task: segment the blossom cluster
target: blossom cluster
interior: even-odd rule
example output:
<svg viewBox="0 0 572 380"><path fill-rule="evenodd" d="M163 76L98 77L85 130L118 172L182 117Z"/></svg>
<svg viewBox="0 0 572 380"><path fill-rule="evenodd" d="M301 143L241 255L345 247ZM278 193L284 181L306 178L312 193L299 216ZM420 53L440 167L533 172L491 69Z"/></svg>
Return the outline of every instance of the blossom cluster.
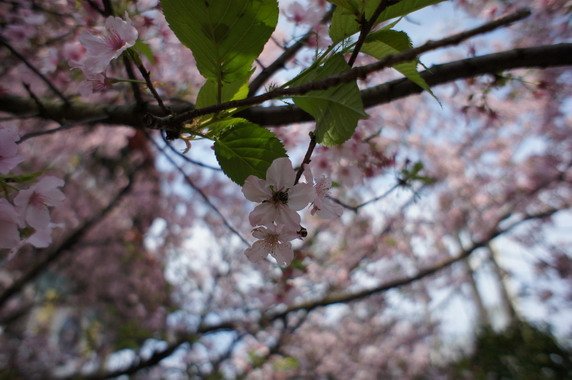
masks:
<svg viewBox="0 0 572 380"><path fill-rule="evenodd" d="M52 240L52 229L56 226L52 222L49 207L59 207L66 198L59 188L64 185L64 181L53 176L43 176L27 188L20 187L24 182L28 182L25 175L15 175L10 172L24 160L19 153L17 142L19 138L16 128L12 127L0 128L0 249L8 249L14 252L25 244L30 244L38 248L48 247Z"/></svg>
<svg viewBox="0 0 572 380"><path fill-rule="evenodd" d="M101 33L96 34L84 32L80 35L79 39L85 51L81 58L70 61L70 65L75 68L81 69L87 79L80 86L80 93L84 95L94 92L102 91L111 87L113 81L107 77L106 72L107 68L112 60L117 58L126 50L134 45L138 37L138 32L129 19L124 20L119 17L109 16L105 22L105 30Z"/></svg>
<svg viewBox="0 0 572 380"><path fill-rule="evenodd" d="M294 257L291 241L299 237L303 237L303 229L300 224L301 218L298 212L311 204L311 213L326 218L339 217L342 213L341 206L333 202L328 193L332 183L324 176L318 179L315 183L309 167L304 167L306 182L296 183L296 173L289 158L283 157L275 160L268 169L264 180L252 175L247 178L242 189L243 193L248 200L259 203L249 215L249 221L254 228L251 233L258 240L244 252L250 260L256 262L264 259L269 252L281 265L289 265Z"/></svg>

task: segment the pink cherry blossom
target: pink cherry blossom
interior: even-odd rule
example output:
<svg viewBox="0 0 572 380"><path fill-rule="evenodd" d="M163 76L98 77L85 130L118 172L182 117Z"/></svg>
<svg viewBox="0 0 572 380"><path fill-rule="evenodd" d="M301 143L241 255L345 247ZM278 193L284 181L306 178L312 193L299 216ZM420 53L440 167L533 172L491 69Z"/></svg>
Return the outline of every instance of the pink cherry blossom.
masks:
<svg viewBox="0 0 572 380"><path fill-rule="evenodd" d="M315 214L324 219L332 219L340 217L343 212L342 206L334 202L329 196L329 192L332 182L325 175L321 175L315 182L314 187L314 193L315 195L312 204L311 214L315 216ZM310 168L305 166L305 176L308 182L310 183L314 182L313 176Z"/></svg>
<svg viewBox="0 0 572 380"><path fill-rule="evenodd" d="M34 228L35 232L27 241L37 247L45 247L51 243L51 233L52 225L48 207L57 207L61 205L65 198L65 196L58 188L64 185L64 181L58 178L51 176L45 176L28 189L20 191L14 200L17 210L20 215L20 226L23 227L27 225Z"/></svg>
<svg viewBox="0 0 572 380"><path fill-rule="evenodd" d="M297 1L295 1L288 6L285 13L288 20L294 22L296 25L301 24L305 24L314 25L320 22L321 17L321 13L318 9L310 7L306 7L301 4Z"/></svg>
<svg viewBox="0 0 572 380"><path fill-rule="evenodd" d="M276 226L272 224L267 226L257 227L252 230L252 235L258 239L252 246L245 250L245 254L251 261L256 262L263 260L269 253L282 265L287 265L292 261L294 256L292 248L291 241L298 237L298 234L293 230L288 229L283 226Z"/></svg>
<svg viewBox="0 0 572 380"><path fill-rule="evenodd" d="M5 199L0 199L0 249L11 249L17 246L20 241L20 237L18 229L18 214L13 206Z"/></svg>
<svg viewBox="0 0 572 380"><path fill-rule="evenodd" d="M102 92L111 88L112 86L112 81L103 73L94 74L90 73L86 73L86 79L80 83L78 90L81 96L87 96L91 94L91 93Z"/></svg>
<svg viewBox="0 0 572 380"><path fill-rule="evenodd" d="M80 64L71 62L73 66L81 68L87 74L97 74L105 71L111 60L115 59L124 51L135 44L138 36L138 32L132 25L130 20L125 21L119 17L107 17L105 24L106 32L100 35L96 35L85 32L80 35L80 41L86 49L85 58Z"/></svg>
<svg viewBox="0 0 572 380"><path fill-rule="evenodd" d="M242 191L246 198L251 201L260 203L249 215L250 222L253 226L264 225L268 225L274 222L288 226L294 229L298 229L300 222L300 216L296 211L301 210L309 204L313 197L313 189L311 184L305 183L294 184L296 174L292 167L291 161L286 157L275 159L268 169L266 175L266 181L254 176L249 176L246 180L244 185Z"/></svg>
<svg viewBox="0 0 572 380"><path fill-rule="evenodd" d="M0 128L0 174L6 174L24 160L19 154L18 150L18 146L16 142L19 138L17 130L15 127Z"/></svg>

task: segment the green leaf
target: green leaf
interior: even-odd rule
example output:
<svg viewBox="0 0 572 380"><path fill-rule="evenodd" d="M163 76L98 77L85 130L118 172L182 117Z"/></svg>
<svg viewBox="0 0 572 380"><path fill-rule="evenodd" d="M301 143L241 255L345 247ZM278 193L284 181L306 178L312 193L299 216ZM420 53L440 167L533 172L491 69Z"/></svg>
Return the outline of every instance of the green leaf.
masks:
<svg viewBox="0 0 572 380"><path fill-rule="evenodd" d="M276 26L278 18L278 4L276 0L230 0L226 1L204 0L160 0L167 21L175 34L181 42L192 50L198 69L203 76L218 83L231 83L249 76L254 59L260 54L264 45L270 37Z"/></svg>
<svg viewBox="0 0 572 380"><path fill-rule="evenodd" d="M329 29L329 33L330 37L335 44L354 34L359 31L359 24L358 22L359 18L357 15L349 13L346 9L336 8L333 13L332 18Z"/></svg>
<svg viewBox="0 0 572 380"><path fill-rule="evenodd" d="M14 175L10 174L6 175L0 175L0 182L11 183L25 183L37 180L37 178L43 174L45 173L43 171L39 171L37 172L27 173Z"/></svg>
<svg viewBox="0 0 572 380"><path fill-rule="evenodd" d="M208 126L208 131L206 134L207 137L215 140L219 139L221 135L229 129L239 124L246 123L250 123L246 119L240 118L226 118L219 121L212 122Z"/></svg>
<svg viewBox="0 0 572 380"><path fill-rule="evenodd" d="M381 30L371 34L366 40L362 48L363 52L380 60L386 56L399 53L412 48L412 44L410 39L406 32L390 30ZM418 59L394 65L393 67L407 78L428 92L437 99L425 81L420 75L417 69Z"/></svg>
<svg viewBox="0 0 572 380"><path fill-rule="evenodd" d="M379 23L393 18L405 16L418 10L438 3L445 0L401 0L395 4L385 9L381 14L375 23ZM373 14L377 6L375 1L368 1L366 8L366 17L370 18Z"/></svg>
<svg viewBox="0 0 572 380"><path fill-rule="evenodd" d="M198 93L197 99L195 107L200 108L209 106L232 100L244 99L248 94L248 76L229 83L222 83L220 100L218 97L218 89L217 82L211 79L207 79L207 80Z"/></svg>
<svg viewBox="0 0 572 380"><path fill-rule="evenodd" d="M135 43L133 47L134 50L141 55L145 56L149 61L151 64L155 64L156 60L150 45L138 39Z"/></svg>
<svg viewBox="0 0 572 380"><path fill-rule="evenodd" d="M353 135L359 119L367 117L365 113L357 84L353 82L349 82L324 90L313 91L293 98L294 103L299 107L313 116L316 121L316 142L328 146L340 144L347 140ZM314 67L311 71L304 73L300 80L294 80L292 85L299 85L319 80L345 72L350 69L341 54L336 54L331 57L321 66Z"/></svg>
<svg viewBox="0 0 572 380"><path fill-rule="evenodd" d="M265 178L267 170L273 161L277 158L286 156L286 152L282 143L273 133L266 129L248 121L237 121L236 123L223 132L215 142L214 146L215 154L219 163L225 174L235 182L242 186L246 178L251 175L261 178Z"/></svg>
<svg viewBox="0 0 572 380"><path fill-rule="evenodd" d="M338 7L334 12L330 26L329 33L334 43L336 43L360 31L359 19L363 14L368 21L372 17L375 10L379 4L379 0L375 1L369 1L365 1L359 11L359 14L355 14L348 13L347 8ZM381 14L376 21L377 24L390 19L407 15L425 7L436 4L445 0L402 0L394 5L387 7Z"/></svg>
<svg viewBox="0 0 572 380"><path fill-rule="evenodd" d="M356 14L357 15L361 7L360 6L358 2L354 0L329 0L330 3L334 4L339 8L344 9L348 11L352 14Z"/></svg>
<svg viewBox="0 0 572 380"><path fill-rule="evenodd" d="M298 369L300 366L299 361L295 358L290 356L286 356L278 359L273 362L273 368L278 371L286 371Z"/></svg>

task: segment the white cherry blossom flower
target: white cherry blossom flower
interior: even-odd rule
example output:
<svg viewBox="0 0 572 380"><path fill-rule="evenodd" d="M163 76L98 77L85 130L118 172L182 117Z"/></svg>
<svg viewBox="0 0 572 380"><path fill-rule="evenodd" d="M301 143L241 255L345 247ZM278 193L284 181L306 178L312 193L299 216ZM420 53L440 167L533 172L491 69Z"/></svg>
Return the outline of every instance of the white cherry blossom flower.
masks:
<svg viewBox="0 0 572 380"><path fill-rule="evenodd" d="M266 181L254 176L249 176L246 180L242 189L243 193L248 200L261 203L250 213L249 218L251 225L255 226L262 225L269 225L275 222L279 225L285 225L292 229L299 229L300 217L297 211L301 210L309 204L313 197L314 193L312 185L307 183L299 183L295 185L295 180L296 174L292 167L291 161L286 157L275 159L268 169L266 175Z"/></svg>
<svg viewBox="0 0 572 380"><path fill-rule="evenodd" d="M112 80L110 79L103 73L94 74L90 73L86 73L86 79L79 84L78 90L81 96L87 96L91 94L91 93L102 92L111 88L112 84Z"/></svg>
<svg viewBox="0 0 572 380"><path fill-rule="evenodd" d="M327 219L339 218L343 212L342 206L336 203L330 198L329 193L331 186L331 180L324 175L322 175L315 181L314 188L314 198L312 202L311 214L316 215L322 218ZM306 179L309 183L314 183L314 179L310 168L306 165L304 172Z"/></svg>
<svg viewBox="0 0 572 380"><path fill-rule="evenodd" d="M35 184L26 190L21 190L14 199L14 203L20 216L20 226L23 227L27 225L31 227L35 230L34 234L27 239L29 243L37 247L47 247L51 242L51 235L52 225L48 207L59 207L65 199L65 195L58 189L65 184L61 179L51 176L44 176Z"/></svg>
<svg viewBox="0 0 572 380"><path fill-rule="evenodd" d="M285 13L286 17L289 21L293 22L297 25L302 24L315 25L319 23L322 16L319 10L311 6L305 6L301 4L297 1L295 1L288 6Z"/></svg>
<svg viewBox="0 0 572 380"><path fill-rule="evenodd" d="M272 225L257 227L252 230L252 235L258 239L252 246L245 250L245 254L251 261L256 262L263 260L269 254L275 258L280 265L289 265L292 261L294 257L291 241L298 237L298 233L284 226L278 226L271 224Z"/></svg>
<svg viewBox="0 0 572 380"><path fill-rule="evenodd" d="M119 17L110 16L106 19L105 26L106 31L100 35L96 35L86 32L82 33L79 38L81 43L86 49L85 57L81 63L73 63L71 64L81 69L86 75L90 75L101 73L105 71L111 60L117 58L124 51L135 44L138 36L138 32L132 25L130 20L125 21Z"/></svg>

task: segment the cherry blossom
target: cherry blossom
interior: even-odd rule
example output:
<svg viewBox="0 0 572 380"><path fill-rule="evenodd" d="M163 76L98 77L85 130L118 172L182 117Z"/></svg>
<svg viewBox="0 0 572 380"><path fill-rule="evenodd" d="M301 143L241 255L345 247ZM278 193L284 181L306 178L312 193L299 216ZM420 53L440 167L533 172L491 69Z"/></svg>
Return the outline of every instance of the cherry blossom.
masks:
<svg viewBox="0 0 572 380"><path fill-rule="evenodd" d="M13 206L5 199L0 198L0 249L11 249L17 246L20 241L20 237L18 229L18 214Z"/></svg>
<svg viewBox="0 0 572 380"><path fill-rule="evenodd" d="M286 225L294 229L298 229L300 222L300 216L296 211L301 210L309 204L313 197L313 189L311 184L305 183L301 183L295 184L295 180L296 174L292 167L292 162L286 157L275 159L268 169L266 175L266 181L251 175L246 179L242 192L249 201L261 203L249 214L250 223L254 226L263 225L268 225L274 222Z"/></svg>
<svg viewBox="0 0 572 380"><path fill-rule="evenodd" d="M27 240L33 245L37 247L47 247L51 242L51 233L52 225L48 207L59 207L65 199L64 195L58 188L64 185L63 180L52 176L45 176L29 188L25 190L20 191L14 200L17 210L20 215L20 227L27 225L35 229L35 233Z"/></svg>
<svg viewBox="0 0 572 380"><path fill-rule="evenodd" d="M72 62L72 66L77 67L82 69L86 75L101 73L105 71L111 60L115 59L124 51L135 44L138 36L138 32L132 25L130 20L125 21L119 17L107 17L105 24L106 32L100 35L96 35L86 32L82 33L79 38L81 43L86 49L85 57L81 63Z"/></svg>
<svg viewBox="0 0 572 380"><path fill-rule="evenodd" d="M321 13L315 8L310 7L306 7L301 4L297 1L295 1L288 6L286 10L286 15L287 19L295 23L296 25L301 24L305 24L314 25L320 22L321 17Z"/></svg>
<svg viewBox="0 0 572 380"><path fill-rule="evenodd" d="M312 202L311 214L327 219L333 219L341 216L343 212L342 206L334 202L329 196L329 191L332 184L331 180L324 175L321 175L314 183L314 198ZM309 183L314 182L313 176L310 168L306 166L304 173Z"/></svg>
<svg viewBox="0 0 572 380"><path fill-rule="evenodd" d="M269 253L272 256L282 265L287 265L292 261L294 256L292 248L291 241L298 237L296 231L287 228L283 226L278 226L271 224L272 225L257 227L252 230L252 235L258 239L253 245L245 250L245 254L251 261L256 262L263 260Z"/></svg>
<svg viewBox="0 0 572 380"><path fill-rule="evenodd" d="M101 92L110 89L112 86L112 80L108 78L104 73L92 74L94 73L86 73L86 79L80 83L78 90L81 96L87 96L92 93Z"/></svg>
<svg viewBox="0 0 572 380"><path fill-rule="evenodd" d="M12 127L9 127L0 129L0 174L6 174L24 160L19 154L18 150L18 146L16 142L19 138L18 133L16 128Z"/></svg>

